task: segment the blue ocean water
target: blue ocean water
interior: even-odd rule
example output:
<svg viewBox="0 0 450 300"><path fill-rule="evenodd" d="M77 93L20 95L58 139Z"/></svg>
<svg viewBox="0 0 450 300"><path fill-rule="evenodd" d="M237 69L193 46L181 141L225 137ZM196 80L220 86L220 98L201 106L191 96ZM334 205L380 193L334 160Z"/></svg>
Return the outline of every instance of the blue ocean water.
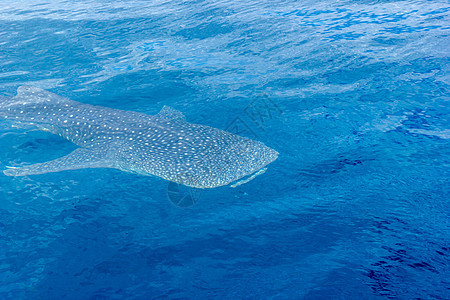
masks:
<svg viewBox="0 0 450 300"><path fill-rule="evenodd" d="M110 169L90 169L15 178L0 175L0 299L320 299L450 299L450 197L449 12L449 1L408 0L404 1L309 1L122 1L4 0L0 2L0 93L12 97L19 85L32 85L84 103L154 114L167 104L183 112L188 121L228 130L261 141L280 152L279 159L268 166L266 173L241 186L197 191L174 186L159 178L139 176ZM17 128L0 122L0 167L47 161L67 154L76 147L58 136L28 128Z"/></svg>

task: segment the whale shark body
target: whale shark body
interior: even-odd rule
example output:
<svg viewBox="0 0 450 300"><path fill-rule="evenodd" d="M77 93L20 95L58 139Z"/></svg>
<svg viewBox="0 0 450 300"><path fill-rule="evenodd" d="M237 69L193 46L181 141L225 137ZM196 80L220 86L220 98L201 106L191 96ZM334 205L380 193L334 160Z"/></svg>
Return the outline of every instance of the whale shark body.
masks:
<svg viewBox="0 0 450 300"><path fill-rule="evenodd" d="M145 175L154 175L170 181L197 188L212 188L227 185L249 175L261 173L265 166L277 159L279 153L260 142L211 127L187 122L181 112L166 106L156 115L151 115L85 104L68 99L38 88L22 86L18 88L16 96L11 98L0 98L0 119L6 119L18 124L31 124L40 129L59 135L79 146L74 152L52 161L19 167L11 167L3 172L9 176L21 176L88 168L113 168Z"/></svg>

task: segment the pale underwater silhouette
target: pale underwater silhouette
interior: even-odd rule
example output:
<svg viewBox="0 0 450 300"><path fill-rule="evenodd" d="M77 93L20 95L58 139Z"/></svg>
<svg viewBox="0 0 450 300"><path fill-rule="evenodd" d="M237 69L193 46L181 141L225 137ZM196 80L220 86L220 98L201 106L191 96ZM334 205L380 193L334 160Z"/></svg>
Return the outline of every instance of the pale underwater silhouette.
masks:
<svg viewBox="0 0 450 300"><path fill-rule="evenodd" d="M42 130L51 132L69 140L80 147L68 155L52 161L19 167L11 167L3 172L9 176L21 176L88 168L113 168L145 175L153 175L191 187L202 188L212 188L227 185L249 175L254 175L240 182L245 183L263 172L265 166L277 159L279 153L257 141L204 125L188 123L181 112L166 106L156 115L151 115L85 104L67 99L39 88L22 86L18 88L16 96L11 98L0 97L0 118L13 121L18 124L31 124Z"/></svg>

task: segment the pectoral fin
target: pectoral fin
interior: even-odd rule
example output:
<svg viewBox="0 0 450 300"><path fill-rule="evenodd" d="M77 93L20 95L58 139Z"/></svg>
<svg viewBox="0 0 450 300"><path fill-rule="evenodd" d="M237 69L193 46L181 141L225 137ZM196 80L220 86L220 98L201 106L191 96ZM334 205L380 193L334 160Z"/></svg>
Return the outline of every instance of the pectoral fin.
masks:
<svg viewBox="0 0 450 300"><path fill-rule="evenodd" d="M103 168L112 167L112 162L106 158L106 156L102 153L86 149L79 148L66 156L59 158L55 160L21 167L8 167L8 169L3 171L4 174L8 176L22 176L42 174L53 172L58 172L66 170L71 170L89 168Z"/></svg>

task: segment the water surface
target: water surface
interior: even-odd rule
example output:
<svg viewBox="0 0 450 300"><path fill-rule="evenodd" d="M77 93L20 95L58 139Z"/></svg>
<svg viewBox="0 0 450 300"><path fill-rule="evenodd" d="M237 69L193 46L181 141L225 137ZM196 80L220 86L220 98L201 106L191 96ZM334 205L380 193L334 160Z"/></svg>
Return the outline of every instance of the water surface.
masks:
<svg viewBox="0 0 450 300"><path fill-rule="evenodd" d="M449 148L449 9L448 1L191 1L77 1L7 0L0 3L0 93L12 97L19 85L32 85L84 103L154 114L167 104L183 112L189 121L228 130L263 142L280 153L278 160L270 165L266 173L235 189L228 187L193 193L196 203L188 208L178 207L168 200L168 184L164 180L105 169L80 170L20 178L0 177L0 299L232 298L375 299L450 299ZM69 154L75 147L67 141L44 132L15 128L0 122L0 167L41 162Z"/></svg>

